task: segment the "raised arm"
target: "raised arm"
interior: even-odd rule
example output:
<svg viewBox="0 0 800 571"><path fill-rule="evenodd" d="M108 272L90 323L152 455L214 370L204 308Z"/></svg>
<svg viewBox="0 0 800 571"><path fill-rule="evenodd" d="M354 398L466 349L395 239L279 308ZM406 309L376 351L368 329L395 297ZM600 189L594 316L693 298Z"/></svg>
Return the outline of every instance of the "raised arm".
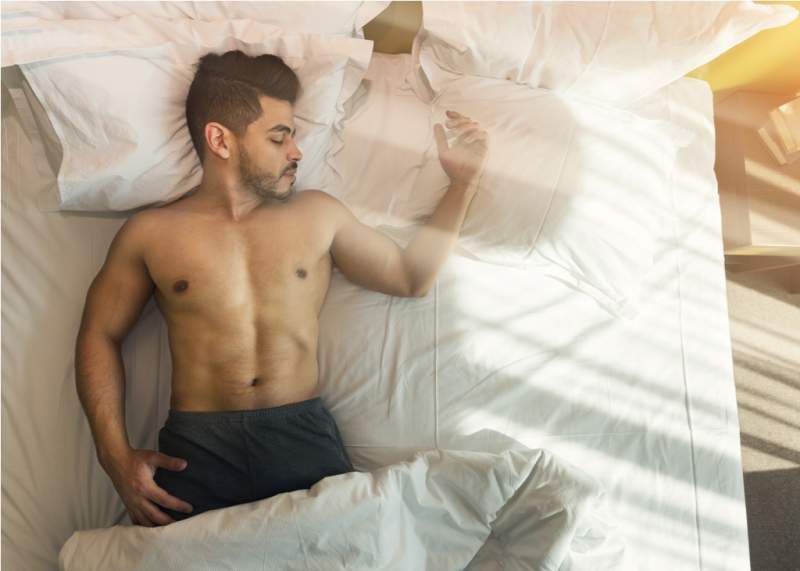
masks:
<svg viewBox="0 0 800 571"><path fill-rule="evenodd" d="M182 468L183 462L154 451L132 449L126 432L124 409L125 379L121 348L123 340L134 325L154 288L143 258L144 237L149 232L147 214L143 212L132 216L120 229L111 244L105 262L89 288L77 338L75 360L77 393L88 419L95 442L99 461L110 477L127 508L132 522L148 526L170 523L172 519L157 508L155 502L177 510L190 511L191 506L169 495L154 483L153 476L156 465L175 470Z"/></svg>
<svg viewBox="0 0 800 571"><path fill-rule="evenodd" d="M456 242L470 203L478 189L478 181L487 157L488 145L486 134L475 121L454 112L448 112L447 126L455 131L458 136L452 147L448 146L444 129L438 123L434 128L440 161L451 182L445 194L428 220L405 249L401 248L390 238L359 222L353 214L335 198L325 195L332 211L336 213L336 230L331 250L335 264L350 281L369 289L396 296L417 297L426 295Z"/></svg>

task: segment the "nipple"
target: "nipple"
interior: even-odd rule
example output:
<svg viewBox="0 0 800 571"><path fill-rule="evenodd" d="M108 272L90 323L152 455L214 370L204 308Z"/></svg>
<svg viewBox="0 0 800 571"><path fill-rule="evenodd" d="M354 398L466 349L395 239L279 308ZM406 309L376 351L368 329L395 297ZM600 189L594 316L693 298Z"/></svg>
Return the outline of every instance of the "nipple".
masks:
<svg viewBox="0 0 800 571"><path fill-rule="evenodd" d="M304 279L306 277L307 273L305 269L301 268L300 268L296 270L296 275L299 277Z"/></svg>
<svg viewBox="0 0 800 571"><path fill-rule="evenodd" d="M173 287L174 291L179 293L185 291L189 286L189 285L188 281L184 280L179 280L174 283Z"/></svg>

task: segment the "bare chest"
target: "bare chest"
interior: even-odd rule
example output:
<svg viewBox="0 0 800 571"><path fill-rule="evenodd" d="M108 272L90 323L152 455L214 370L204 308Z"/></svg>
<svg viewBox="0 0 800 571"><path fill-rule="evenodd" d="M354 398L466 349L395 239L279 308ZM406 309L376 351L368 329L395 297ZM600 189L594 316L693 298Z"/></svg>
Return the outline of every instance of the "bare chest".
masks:
<svg viewBox="0 0 800 571"><path fill-rule="evenodd" d="M248 309L252 311L278 310L282 307L302 307L318 312L330 282L332 262L330 254L330 239L324 227L310 225L305 227L288 217L255 217L245 223L214 223L195 217L177 216L170 227L161 232L156 243L148 250L146 261L151 277L156 286L156 298L161 308L168 313L192 312L209 313Z"/></svg>

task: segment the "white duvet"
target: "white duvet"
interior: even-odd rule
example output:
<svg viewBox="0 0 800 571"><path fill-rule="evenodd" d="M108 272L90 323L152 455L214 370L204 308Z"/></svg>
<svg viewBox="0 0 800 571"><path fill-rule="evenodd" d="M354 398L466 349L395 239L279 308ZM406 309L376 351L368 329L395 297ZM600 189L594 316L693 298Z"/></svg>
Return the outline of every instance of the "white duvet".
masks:
<svg viewBox="0 0 800 571"><path fill-rule="evenodd" d="M460 451L432 450L418 453L410 460L369 472L353 472L325 478L310 489L286 493L260 501L211 511L162 527L123 526L75 532L60 552L60 569L68 571L125 571L226 569L245 570L415 570L447 571L489 569L621 569L625 550L600 517L592 517L603 493L594 479L543 450L509 451L500 454Z"/></svg>

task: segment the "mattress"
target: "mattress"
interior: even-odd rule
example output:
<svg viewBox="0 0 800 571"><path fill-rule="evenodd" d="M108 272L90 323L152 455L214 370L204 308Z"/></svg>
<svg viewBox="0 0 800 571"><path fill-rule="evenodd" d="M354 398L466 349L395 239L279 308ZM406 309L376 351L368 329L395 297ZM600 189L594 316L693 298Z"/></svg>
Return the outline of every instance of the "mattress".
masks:
<svg viewBox="0 0 800 571"><path fill-rule="evenodd" d="M592 299L543 274L482 263L456 253L450 256L431 292L424 298L395 298L355 287L336 270L320 317L320 380L323 399L336 419L356 469L365 472L407 460L420 450L498 451L543 448L591 473L606 489L606 511L626 543L628 559L639 569L749 569L737 412L733 380L718 199L714 174L713 98L706 83L684 77L637 106L641 114L668 118L696 133L690 146L682 149L672 183L671 210L663 216L656 264L646 278L648 297L634 321L611 316ZM20 89L3 90L2 154L3 452L3 566L13 569L55 569L60 548L75 530L126 523L127 517L113 486L95 460L91 436L74 388L73 350L85 294L125 216L43 210L40 200L56 182L37 125ZM389 160L392 149L411 149L425 143L399 132L404 106L419 106L407 82L416 80L409 56L374 54L366 85L349 110L336 163L341 182L364 194L385 184L413 185L416 161ZM151 299L123 347L128 432L133 446L156 449L156 434L167 414L171 365L164 322ZM383 228L400 243L409 235Z"/></svg>

